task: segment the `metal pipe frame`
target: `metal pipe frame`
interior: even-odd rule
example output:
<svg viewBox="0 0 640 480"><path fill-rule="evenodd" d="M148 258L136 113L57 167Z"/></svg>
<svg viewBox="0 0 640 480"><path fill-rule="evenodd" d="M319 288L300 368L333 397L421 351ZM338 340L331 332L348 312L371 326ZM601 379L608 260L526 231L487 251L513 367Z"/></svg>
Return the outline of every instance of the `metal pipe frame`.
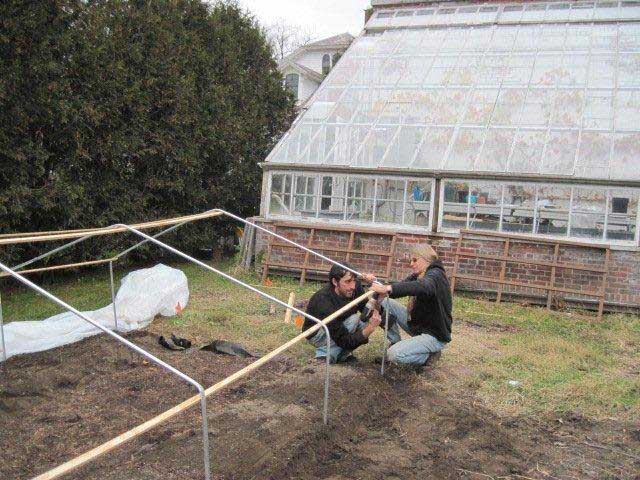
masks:
<svg viewBox="0 0 640 480"><path fill-rule="evenodd" d="M206 396L204 387L199 383L179 370L163 361L109 329L94 321L81 312L52 294L30 281L26 278L0 262L0 269L6 272L12 277L31 289L42 295L97 328L128 348L136 352L167 371L177 376L197 389L201 397L202 422L205 478L211 480L210 467L208 429L207 409Z"/></svg>
<svg viewBox="0 0 640 480"><path fill-rule="evenodd" d="M0 291L0 338L2 347L3 355L3 362L6 362L7 358L7 356L5 338L4 332L3 313L1 293Z"/></svg>
<svg viewBox="0 0 640 480"><path fill-rule="evenodd" d="M361 277L362 273L293 241L287 238L243 218L221 209L212 209L205 213L217 211L226 216L242 223L253 227L261 231L326 261L330 263L341 267L357 276ZM172 226L160 232L153 236L143 234L144 240L114 256L111 261L117 261L125 255L145 244L183 226L190 222L182 222L182 223ZM96 235L95 233L75 240L69 243L45 253L12 269L19 269L64 250ZM111 278L112 299L114 306L114 320L117 329L117 315L116 311L113 278ZM317 323L318 319L309 317L305 313L295 309L291 309ZM126 225L116 224L104 228L107 229L120 226L127 229L132 228ZM386 356L387 345L385 336L384 349L384 356ZM0 322L0 334L4 334L2 322ZM329 338L328 330L325 326L327 337ZM110 262L110 273L112 269L112 262Z"/></svg>
<svg viewBox="0 0 640 480"><path fill-rule="evenodd" d="M327 343L326 368L323 416L324 425L328 425L329 382L330 384L330 350L331 340L329 331L327 325L323 324L321 320L285 302L223 272L205 263L190 256L185 253L125 224L112 225L112 226L124 228L137 235L167 250L184 259L218 275L259 295L271 301L295 312L322 326L325 332Z"/></svg>

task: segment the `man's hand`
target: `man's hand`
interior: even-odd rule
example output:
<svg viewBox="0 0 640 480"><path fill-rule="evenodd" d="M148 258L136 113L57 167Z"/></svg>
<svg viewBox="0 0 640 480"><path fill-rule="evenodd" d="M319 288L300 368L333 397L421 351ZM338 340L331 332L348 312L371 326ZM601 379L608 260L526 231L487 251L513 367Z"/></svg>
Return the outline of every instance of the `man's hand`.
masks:
<svg viewBox="0 0 640 480"><path fill-rule="evenodd" d="M362 334L367 338L372 334L381 323L383 321L378 310L374 310L367 324L363 329Z"/></svg>
<svg viewBox="0 0 640 480"><path fill-rule="evenodd" d="M363 282L367 284L371 284L375 282L378 279L373 274L367 273L363 273L360 278Z"/></svg>

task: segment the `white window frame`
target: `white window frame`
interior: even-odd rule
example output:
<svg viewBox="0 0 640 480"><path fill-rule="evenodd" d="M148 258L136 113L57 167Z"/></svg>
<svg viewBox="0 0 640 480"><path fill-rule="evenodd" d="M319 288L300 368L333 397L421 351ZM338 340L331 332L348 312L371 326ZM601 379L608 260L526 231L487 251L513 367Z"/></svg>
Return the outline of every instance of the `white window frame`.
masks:
<svg viewBox="0 0 640 480"><path fill-rule="evenodd" d="M458 233L459 229L443 228L445 182L459 182L469 184L470 192L474 184L483 183L491 183L502 186L502 193L500 207L500 216L498 232L513 235L533 236L538 235L547 238L556 238L587 243L608 244L615 246L640 246L640 188L632 187L620 187L596 186L599 190L604 189L606 200L602 235L598 238L591 238L571 236L571 220L573 215L581 212L574 208L574 198L577 188L585 188L594 187L593 185L560 183L546 184L535 182L500 180L484 180L476 178L462 178L448 177L442 179L440 192L437 231L445 233ZM535 188L534 211L532 233L503 232L504 196L505 185L523 186ZM538 200L540 187L553 187L570 188L570 203L567 214L567 235L556 235L537 232L538 219L540 208ZM624 189L636 192L637 209L634 240L613 240L607 238L607 229L610 212L611 191ZM487 230L476 229L470 228L471 195L467 194L467 209L466 228L482 232Z"/></svg>
<svg viewBox="0 0 640 480"><path fill-rule="evenodd" d="M361 225L396 228L409 231L431 232L434 219L434 212L435 200L434 196L436 179L430 177L426 178L413 176L377 175L352 174L324 172L307 172L288 170L276 170L269 172L267 196L267 203L266 214L268 219L279 219L313 221L318 221L341 224L350 223L347 217L348 189L348 183L350 179L374 179L373 197L364 196L355 198L373 202L372 221L356 222ZM398 180L404 182L401 219L403 223L377 222L378 185L380 179ZM428 225L413 225L405 223L407 210L407 189L410 182L417 182L430 185ZM328 218L320 218L320 213L322 198L322 178L328 176L344 178L344 192L342 210L341 218L336 219ZM316 186L314 197L316 201L316 211L314 216L293 215L294 209L294 200L297 177L315 177ZM271 204L273 179L273 175L291 175L291 194L289 200L289 210L292 214L271 214Z"/></svg>

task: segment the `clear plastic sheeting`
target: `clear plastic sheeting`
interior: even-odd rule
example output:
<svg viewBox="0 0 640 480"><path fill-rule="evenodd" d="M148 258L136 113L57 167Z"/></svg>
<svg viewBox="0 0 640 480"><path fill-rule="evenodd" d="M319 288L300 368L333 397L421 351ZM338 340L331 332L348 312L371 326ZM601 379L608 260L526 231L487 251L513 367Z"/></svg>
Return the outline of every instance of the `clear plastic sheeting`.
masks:
<svg viewBox="0 0 640 480"><path fill-rule="evenodd" d="M630 181L640 181L640 22L566 23L570 18L581 18L600 9L611 15L640 8L628 2L591 2L578 8L573 2L568 8L546 4L493 6L494 11L483 11L484 6L448 7L422 15L420 9L401 9L413 13L382 18L387 22L431 16L440 20L511 14L514 24L502 25L435 26L419 29L388 29L381 32L368 32L356 40L332 71L304 113L267 159L270 163L324 166L337 165L366 168L412 169L430 171L469 172ZM562 23L546 23L539 18L563 16ZM529 14L531 22L523 20Z"/></svg>
<svg viewBox="0 0 640 480"><path fill-rule="evenodd" d="M160 264L152 268L139 270L128 274L123 280L115 300L119 332L129 332L147 327L157 314L168 317L179 314L187 305L189 298L188 280L182 271ZM47 350L76 342L85 338L101 333L99 329L72 313L66 312L41 321L16 321L4 325L5 342L7 351L7 358L16 355ZM98 310L84 313L94 321L109 329L115 329L113 304Z"/></svg>

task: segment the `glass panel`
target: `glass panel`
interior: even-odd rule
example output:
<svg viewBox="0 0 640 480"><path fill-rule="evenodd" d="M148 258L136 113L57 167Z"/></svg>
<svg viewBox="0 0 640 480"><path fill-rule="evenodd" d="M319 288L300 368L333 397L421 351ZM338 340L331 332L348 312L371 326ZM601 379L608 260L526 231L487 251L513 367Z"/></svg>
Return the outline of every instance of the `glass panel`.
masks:
<svg viewBox="0 0 640 480"><path fill-rule="evenodd" d="M449 170L455 170L472 171L474 162L482 146L483 137L486 133L486 129L461 128L455 138L453 146L442 168Z"/></svg>
<svg viewBox="0 0 640 480"><path fill-rule="evenodd" d="M640 195L640 190L630 189L611 189L609 193L609 201L606 238L610 240L629 241L633 242L635 239L637 224L638 200Z"/></svg>
<svg viewBox="0 0 640 480"><path fill-rule="evenodd" d="M614 151L611 163L610 174L610 178L616 180L640 180L640 170L639 166L640 158L640 133L620 133L615 135Z"/></svg>
<svg viewBox="0 0 640 480"><path fill-rule="evenodd" d="M587 96L583 121L583 128L605 129L610 130L613 126L613 99L611 90L590 90Z"/></svg>
<svg viewBox="0 0 640 480"><path fill-rule="evenodd" d="M615 102L615 126L616 130L638 130L640 125L640 91L620 91L616 93Z"/></svg>
<svg viewBox="0 0 640 480"><path fill-rule="evenodd" d="M354 159L353 166L368 167L378 167L381 163L399 127L390 127L378 126L370 130L367 138Z"/></svg>
<svg viewBox="0 0 640 480"><path fill-rule="evenodd" d="M507 167L507 163L516 131L515 129L504 129L490 128L487 133L484 144L480 153L475 162L474 171L479 172L483 171L500 172L505 172Z"/></svg>
<svg viewBox="0 0 640 480"><path fill-rule="evenodd" d="M616 56L611 55L600 55L591 57L588 80L588 86L591 88L613 88L615 84Z"/></svg>
<svg viewBox="0 0 640 480"><path fill-rule="evenodd" d="M564 127L577 127L579 126L585 101L583 90L578 90L568 89L555 92L554 112L551 118L551 126Z"/></svg>
<svg viewBox="0 0 640 480"><path fill-rule="evenodd" d="M500 207L502 192L502 185L498 183L472 183L469 198L470 207L469 224L469 229L497 231L499 226L500 213L501 207Z"/></svg>
<svg viewBox="0 0 640 480"><path fill-rule="evenodd" d="M546 174L571 175L574 173L575 159L578 143L578 131L556 130L551 130L549 134L549 138L543 160L542 171Z"/></svg>
<svg viewBox="0 0 640 480"><path fill-rule="evenodd" d="M490 118L495 106L498 94L498 90L494 89L483 89L475 91L466 111L463 121L463 125L482 126L488 125Z"/></svg>
<svg viewBox="0 0 640 480"><path fill-rule="evenodd" d="M343 219L344 211L344 192L346 181L346 177L337 175L335 176L321 176L320 207L319 218L330 219Z"/></svg>
<svg viewBox="0 0 640 480"><path fill-rule="evenodd" d="M414 164L412 166L416 168L433 169L439 169L442 163L453 134L453 128L429 128L426 132L421 146L416 156Z"/></svg>
<svg viewBox="0 0 640 480"><path fill-rule="evenodd" d="M447 181L444 184L444 201L442 207L442 229L445 231L454 231L466 228L468 209L469 185L467 182Z"/></svg>
<svg viewBox="0 0 640 480"><path fill-rule="evenodd" d="M536 58L530 82L531 86L554 86L559 75L561 58L559 55L538 55Z"/></svg>
<svg viewBox="0 0 640 480"><path fill-rule="evenodd" d="M409 180L407 185L404 224L409 225L430 226L431 192L432 181L426 180Z"/></svg>
<svg viewBox="0 0 640 480"><path fill-rule="evenodd" d="M592 30L591 26L577 25L571 25L567 30L567 35L565 43L565 52L584 52L589 50L591 34Z"/></svg>
<svg viewBox="0 0 640 480"><path fill-rule="evenodd" d="M553 99L552 91L544 89L529 90L520 118L519 125L527 127L547 127L553 106Z"/></svg>
<svg viewBox="0 0 640 480"><path fill-rule="evenodd" d="M560 86L584 87L586 84L587 75L589 63L587 55L565 54L562 59L562 62L558 70L557 83Z"/></svg>
<svg viewBox="0 0 640 480"><path fill-rule="evenodd" d="M269 213L275 215L289 215L290 213L292 178L292 174L274 173L273 172L271 180L271 187L269 209Z"/></svg>
<svg viewBox="0 0 640 480"><path fill-rule="evenodd" d="M532 185L507 184L504 188L504 192L502 218L502 231L509 233L532 233L533 229L535 198L536 188Z"/></svg>
<svg viewBox="0 0 640 480"><path fill-rule="evenodd" d="M547 131L542 130L522 130L517 133L513 150L509 163L508 172L530 173L538 173L540 170L545 139Z"/></svg>
<svg viewBox="0 0 640 480"><path fill-rule="evenodd" d="M605 24L596 24L592 27L593 30L591 42L591 51L594 53L604 52L611 53L615 53L617 49L618 28L616 24L611 25Z"/></svg>
<svg viewBox="0 0 640 480"><path fill-rule="evenodd" d="M548 52L560 52L564 50L564 48L567 32L565 25L543 25L538 45L539 51Z"/></svg>
<svg viewBox="0 0 640 480"><path fill-rule="evenodd" d="M498 125L511 126L516 124L520 115L526 94L526 90L518 89L510 89L500 91L494 110L493 114L490 121L491 125Z"/></svg>
<svg viewBox="0 0 640 480"><path fill-rule="evenodd" d="M357 222L373 222L373 200L375 189L375 179L371 178L349 177L347 184L347 189L346 220Z"/></svg>
<svg viewBox="0 0 640 480"><path fill-rule="evenodd" d="M640 51L640 27L635 23L633 24L621 24L618 26L619 30L619 50L622 52L627 52Z"/></svg>
<svg viewBox="0 0 640 480"><path fill-rule="evenodd" d="M401 127L399 132L388 151L382 165L386 167L391 167L402 168L412 163L415 154L418 148L425 130L423 127Z"/></svg>
<svg viewBox="0 0 640 480"><path fill-rule="evenodd" d="M576 168L575 173L577 176L594 178L608 178L609 174L609 166L611 151L612 134L608 132L590 132L584 131L581 136L579 151L576 163Z"/></svg>
<svg viewBox="0 0 640 480"><path fill-rule="evenodd" d="M606 199L606 189L603 187L575 187L573 195L573 203L571 215L571 221L570 236L575 237L594 239L602 239L605 219Z"/></svg>
<svg viewBox="0 0 640 480"><path fill-rule="evenodd" d="M532 55L522 55L512 54L504 70L504 74L502 78L502 85L508 85L527 86L531 76L535 57Z"/></svg>
<svg viewBox="0 0 640 480"><path fill-rule="evenodd" d="M295 180L295 189L293 199L293 214L305 217L316 217L316 212L317 201L316 192L316 184L317 180L316 176L296 175Z"/></svg>
<svg viewBox="0 0 640 480"><path fill-rule="evenodd" d="M564 21L568 20L570 12L570 5L567 3L551 3L548 8L545 19L549 21Z"/></svg>
<svg viewBox="0 0 640 480"><path fill-rule="evenodd" d="M469 89L451 89L449 90L439 90L439 96L440 96L437 109L434 113L434 123L438 125L455 125L458 121L464 110Z"/></svg>
<svg viewBox="0 0 640 480"><path fill-rule="evenodd" d="M450 56L446 57L436 57L432 65L424 79L424 86L440 86L447 85L451 79L453 75L457 61L457 56Z"/></svg>
<svg viewBox="0 0 640 480"><path fill-rule="evenodd" d="M569 211L571 199L571 187L561 186L540 186L538 189L536 207L536 224L534 229L534 233L546 234L558 236L566 236L568 227Z"/></svg>
<svg viewBox="0 0 640 480"><path fill-rule="evenodd" d="M376 212L375 223L382 223L402 224L403 200L404 196L405 180L392 179L388 178L380 178L377 183L376 204Z"/></svg>

